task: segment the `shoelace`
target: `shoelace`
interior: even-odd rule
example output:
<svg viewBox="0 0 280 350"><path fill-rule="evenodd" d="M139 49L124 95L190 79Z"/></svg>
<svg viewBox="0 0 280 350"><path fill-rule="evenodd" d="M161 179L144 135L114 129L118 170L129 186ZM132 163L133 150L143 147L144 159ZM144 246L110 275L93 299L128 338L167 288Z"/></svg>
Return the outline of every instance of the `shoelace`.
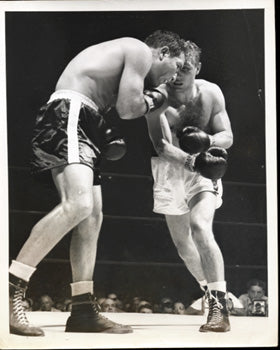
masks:
<svg viewBox="0 0 280 350"><path fill-rule="evenodd" d="M222 315L221 310L223 307L223 306L219 301L217 297L215 296L210 292L209 293L209 314L207 319L207 323L212 323L216 324L217 322L221 322L223 318ZM208 319L209 317L209 321Z"/></svg>
<svg viewBox="0 0 280 350"><path fill-rule="evenodd" d="M16 290L14 294L13 301L13 311L16 318L20 324L25 325L29 325L24 309L22 305L22 300L24 296L24 294L23 290Z"/></svg>
<svg viewBox="0 0 280 350"><path fill-rule="evenodd" d="M93 310L96 315L99 315L99 317L107 321L108 321L112 322L109 319L104 316L100 314L101 308L101 307L98 303L96 297L91 296L91 305Z"/></svg>

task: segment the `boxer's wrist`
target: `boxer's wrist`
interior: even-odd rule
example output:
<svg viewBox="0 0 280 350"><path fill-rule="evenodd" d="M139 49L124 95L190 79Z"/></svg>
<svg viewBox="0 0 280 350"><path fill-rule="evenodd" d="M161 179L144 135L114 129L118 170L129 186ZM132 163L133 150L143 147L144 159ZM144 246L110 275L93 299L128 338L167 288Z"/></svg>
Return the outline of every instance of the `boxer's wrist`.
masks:
<svg viewBox="0 0 280 350"><path fill-rule="evenodd" d="M195 171L194 166L195 160L195 156L187 154L186 155L186 156L184 160L184 167L188 170L192 172L194 172Z"/></svg>

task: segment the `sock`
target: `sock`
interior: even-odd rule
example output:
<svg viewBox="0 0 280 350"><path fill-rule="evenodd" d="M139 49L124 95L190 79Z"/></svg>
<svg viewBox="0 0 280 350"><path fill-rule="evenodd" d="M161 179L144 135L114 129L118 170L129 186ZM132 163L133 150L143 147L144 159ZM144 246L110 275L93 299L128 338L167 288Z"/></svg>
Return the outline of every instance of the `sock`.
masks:
<svg viewBox="0 0 280 350"><path fill-rule="evenodd" d="M37 267L33 267L20 262L13 259L9 269L9 273L27 282L29 282L30 278L35 271Z"/></svg>
<svg viewBox="0 0 280 350"><path fill-rule="evenodd" d="M207 281L206 280L202 280L200 281L196 281L199 283L201 290L203 290L205 293L207 286Z"/></svg>
<svg viewBox="0 0 280 350"><path fill-rule="evenodd" d="M212 282L207 284L210 291L214 291L212 290L219 291L225 293L226 293L226 281L219 281L215 282Z"/></svg>
<svg viewBox="0 0 280 350"><path fill-rule="evenodd" d="M88 293L93 294L93 281L78 281L80 282L75 282L70 284L71 286L71 290L72 296L75 296Z"/></svg>

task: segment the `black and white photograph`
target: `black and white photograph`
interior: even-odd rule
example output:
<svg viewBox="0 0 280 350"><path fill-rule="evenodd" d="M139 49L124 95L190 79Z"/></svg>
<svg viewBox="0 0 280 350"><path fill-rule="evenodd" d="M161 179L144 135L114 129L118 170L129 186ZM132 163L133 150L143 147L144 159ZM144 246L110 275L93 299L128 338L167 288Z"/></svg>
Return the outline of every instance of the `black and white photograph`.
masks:
<svg viewBox="0 0 280 350"><path fill-rule="evenodd" d="M0 349L91 349L261 347L276 347L278 343L278 269L277 220L275 6L273 0L119 1L0 1L0 97L1 101L0 136L1 245L0 268L2 279L0 290L1 310Z"/></svg>

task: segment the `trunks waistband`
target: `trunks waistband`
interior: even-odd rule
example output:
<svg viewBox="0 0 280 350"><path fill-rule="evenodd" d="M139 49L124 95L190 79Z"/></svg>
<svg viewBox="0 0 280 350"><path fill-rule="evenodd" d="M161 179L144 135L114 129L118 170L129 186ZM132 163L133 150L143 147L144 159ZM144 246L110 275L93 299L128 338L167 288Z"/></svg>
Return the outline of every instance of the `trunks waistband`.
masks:
<svg viewBox="0 0 280 350"><path fill-rule="evenodd" d="M48 103L58 99L78 99L84 104L91 108L95 111L99 113L100 113L99 107L89 98L86 96L78 92L70 90L56 90L50 97Z"/></svg>

